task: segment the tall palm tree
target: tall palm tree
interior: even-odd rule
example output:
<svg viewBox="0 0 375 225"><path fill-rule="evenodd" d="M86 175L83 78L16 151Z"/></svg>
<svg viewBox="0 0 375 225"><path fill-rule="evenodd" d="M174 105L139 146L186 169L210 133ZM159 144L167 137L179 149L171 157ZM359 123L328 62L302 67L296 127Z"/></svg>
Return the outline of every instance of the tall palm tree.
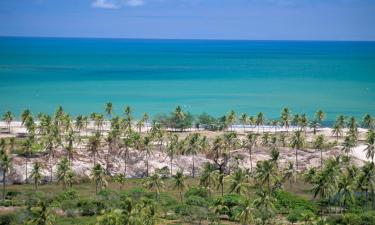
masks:
<svg viewBox="0 0 375 225"><path fill-rule="evenodd" d="M342 144L342 151L344 151L345 152L348 157L350 152L351 153L353 147L355 147L355 142L351 136L347 136L346 138L345 136L344 142Z"/></svg>
<svg viewBox="0 0 375 225"><path fill-rule="evenodd" d="M259 112L256 117L256 124L258 127L258 134L259 132L259 127L262 126L263 128L263 132L264 130L265 117L263 113L264 112Z"/></svg>
<svg viewBox="0 0 375 225"><path fill-rule="evenodd" d="M318 110L315 114L315 116L316 120L320 123L326 118L326 114L321 110Z"/></svg>
<svg viewBox="0 0 375 225"><path fill-rule="evenodd" d="M229 189L231 193L233 192L239 194L243 194L247 191L248 187L248 183L247 182L248 176L245 171L239 168L239 169L236 170L234 174L230 176L230 187Z"/></svg>
<svg viewBox="0 0 375 225"><path fill-rule="evenodd" d="M262 187L266 186L268 192L271 192L271 186L277 179L277 177L275 163L269 160L266 160L262 161L258 161L255 171L255 180L257 181L257 185L261 187Z"/></svg>
<svg viewBox="0 0 375 225"><path fill-rule="evenodd" d="M34 143L35 142L33 137L28 137L22 144L23 151L25 155L25 182L28 183L28 160L32 152L32 150Z"/></svg>
<svg viewBox="0 0 375 225"><path fill-rule="evenodd" d="M343 130L342 130L343 128L337 123L335 123L332 128L332 135L335 135L336 136L336 140L338 141L338 137L343 135Z"/></svg>
<svg viewBox="0 0 375 225"><path fill-rule="evenodd" d="M164 188L164 183L161 176L157 173L154 173L153 175L147 178L144 184L146 187L147 188L152 191L155 191L156 196L156 200L159 200L160 191Z"/></svg>
<svg viewBox="0 0 375 225"><path fill-rule="evenodd" d="M315 149L319 151L320 151L321 166L320 166L322 170L323 164L323 156L322 152L325 146L325 138L323 134L322 134L320 135L319 135L314 139L313 144Z"/></svg>
<svg viewBox="0 0 375 225"><path fill-rule="evenodd" d="M308 117L306 113L302 114L302 115L299 122L300 122L301 131L302 130L303 130L305 134L305 138L306 136L306 130L309 123Z"/></svg>
<svg viewBox="0 0 375 225"><path fill-rule="evenodd" d="M38 189L38 184L39 184L42 177L41 171L42 167L41 163L37 161L35 162L34 162L32 170L30 176L30 178L34 180L34 185L36 192Z"/></svg>
<svg viewBox="0 0 375 225"><path fill-rule="evenodd" d="M354 203L355 200L353 186L353 179L350 178L347 173L344 173L344 174L339 181L338 186L338 191L340 199L340 203L341 203L343 207L347 209L350 204Z"/></svg>
<svg viewBox="0 0 375 225"><path fill-rule="evenodd" d="M371 130L367 133L366 144L366 148L363 150L366 152L366 156L368 159L371 158L371 161L374 162L375 150L375 132Z"/></svg>
<svg viewBox="0 0 375 225"><path fill-rule="evenodd" d="M263 225L267 223L265 222L269 220L273 217L275 209L275 205L274 205L276 201L274 197L269 192L265 191L258 191L256 194L257 198L253 201L254 208L259 212L258 215L259 215Z"/></svg>
<svg viewBox="0 0 375 225"><path fill-rule="evenodd" d="M287 131L288 132L290 124L290 112L289 108L285 107L284 107L281 112L281 118L280 118L283 123L283 124Z"/></svg>
<svg viewBox="0 0 375 225"><path fill-rule="evenodd" d="M175 121L173 122L175 123L174 125L175 127L173 128L177 129L181 122L185 117L185 115L181 107L179 106L177 106L174 112ZM183 131L183 129L181 126L180 131Z"/></svg>
<svg viewBox="0 0 375 225"><path fill-rule="evenodd" d="M201 175L200 174L199 184L205 188L208 192L210 197L213 189L213 187L217 186L217 182L216 184L218 173L217 169L213 164L209 163L205 163L203 167Z"/></svg>
<svg viewBox="0 0 375 225"><path fill-rule="evenodd" d="M105 111L108 117L111 116L112 116L113 110L113 106L112 102L107 102L105 106Z"/></svg>
<svg viewBox="0 0 375 225"><path fill-rule="evenodd" d="M105 178L105 172L103 168L100 164L97 164L92 168L91 173L91 179L95 182L95 186L96 194L98 194L98 193L102 188L107 186L107 182Z"/></svg>
<svg viewBox="0 0 375 225"><path fill-rule="evenodd" d="M143 115L142 120L146 126L146 133L148 130L148 123L149 117L147 113L145 112Z"/></svg>
<svg viewBox="0 0 375 225"><path fill-rule="evenodd" d="M252 133L251 133L246 136L245 145L244 145L247 150L248 150L250 163L250 169L252 172L252 150L253 148L256 144L257 139L257 135Z"/></svg>
<svg viewBox="0 0 375 225"><path fill-rule="evenodd" d="M96 132L95 135L89 137L88 148L88 150L91 154L93 158L93 162L95 166L97 161L97 156L100 146L101 141L101 137L99 132Z"/></svg>
<svg viewBox="0 0 375 225"><path fill-rule="evenodd" d="M152 138L149 136L145 136L142 140L143 151L144 149L146 156L146 177L149 177L149 159L153 151L151 144L152 144Z"/></svg>
<svg viewBox="0 0 375 225"><path fill-rule="evenodd" d="M63 189L66 190L67 186L68 174L70 170L71 172L71 167L68 159L66 158L68 157L63 157L57 165L57 167L56 178L58 183L62 182L63 186Z"/></svg>
<svg viewBox="0 0 375 225"><path fill-rule="evenodd" d="M362 121L364 127L370 129L374 128L374 119L370 114L366 114L363 119L363 123Z"/></svg>
<svg viewBox="0 0 375 225"><path fill-rule="evenodd" d="M295 149L295 161L296 169L298 172L298 149L302 149L304 146L305 141L303 135L302 137L301 131L295 131L291 139L291 144L290 142L291 147Z"/></svg>
<svg viewBox="0 0 375 225"><path fill-rule="evenodd" d="M11 123L14 119L14 114L13 116L12 112L8 111L3 115L3 120L5 121L7 125L8 131L10 134L10 127Z"/></svg>
<svg viewBox="0 0 375 225"><path fill-rule="evenodd" d="M227 119L227 123L231 128L231 130L233 130L233 126L236 122L237 121L237 117L235 111L233 110L231 110L228 114L226 118Z"/></svg>
<svg viewBox="0 0 375 225"><path fill-rule="evenodd" d="M6 152L3 152L0 156L0 167L3 173L3 201L5 201L5 190L6 180L6 176L9 171L11 167L12 159Z"/></svg>
<svg viewBox="0 0 375 225"><path fill-rule="evenodd" d="M179 192L181 202L183 201L183 197L182 193L185 189L186 185L185 184L186 177L183 175L183 171L180 170L179 172L178 170L176 174L172 176L173 180L173 189L177 189Z"/></svg>
<svg viewBox="0 0 375 225"><path fill-rule="evenodd" d="M173 161L174 157L177 152L178 146L178 136L176 134L172 134L169 138L169 139L166 150L168 156L170 160L170 174L172 177L173 173Z"/></svg>
<svg viewBox="0 0 375 225"><path fill-rule="evenodd" d="M242 123L243 127L243 131L245 134L245 126L249 124L249 115L248 117L247 113L242 113L240 117L240 122Z"/></svg>
<svg viewBox="0 0 375 225"><path fill-rule="evenodd" d="M21 114L21 124L24 125L27 120L31 115L32 117L31 111L29 109L25 109Z"/></svg>
<svg viewBox="0 0 375 225"><path fill-rule="evenodd" d="M195 177L195 157L199 152L200 154L201 146L199 145L200 141L200 134L198 133L192 133L194 134L190 135L187 148L187 153L191 155L192 155L192 164L193 162L192 169L192 175L194 179Z"/></svg>

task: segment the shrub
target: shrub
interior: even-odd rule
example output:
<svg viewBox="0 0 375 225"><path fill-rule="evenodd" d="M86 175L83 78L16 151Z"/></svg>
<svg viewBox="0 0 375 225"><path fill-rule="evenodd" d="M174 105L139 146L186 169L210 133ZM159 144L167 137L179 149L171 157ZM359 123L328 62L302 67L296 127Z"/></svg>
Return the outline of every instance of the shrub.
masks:
<svg viewBox="0 0 375 225"><path fill-rule="evenodd" d="M310 211L314 213L314 214L317 213L317 206L312 202L301 197L295 195L289 192L283 191L279 191L274 194L277 200L277 201L275 205L278 210L282 213L287 213L291 211L292 210L299 209L303 211Z"/></svg>
<svg viewBox="0 0 375 225"><path fill-rule="evenodd" d="M0 214L0 225L8 225L12 224L15 220L16 217L15 214L11 213L9 214Z"/></svg>
<svg viewBox="0 0 375 225"><path fill-rule="evenodd" d="M189 197L185 199L185 203L188 205L198 206L202 207L206 207L208 206L208 202L203 198L199 196L189 196Z"/></svg>
<svg viewBox="0 0 375 225"><path fill-rule="evenodd" d="M101 210L105 209L105 207L103 203L101 201L84 199L85 200L80 200L77 205L77 206L80 210L82 216L92 216L98 214Z"/></svg>
<svg viewBox="0 0 375 225"><path fill-rule="evenodd" d="M202 188L194 187L189 188L187 191L186 191L184 196L186 197L184 198L189 198L191 196L197 196L203 198L207 198L208 196L208 191L206 189Z"/></svg>
<svg viewBox="0 0 375 225"><path fill-rule="evenodd" d="M73 190L69 190L62 192L60 192L57 197L57 200L61 202L65 200L73 200L78 198L78 196L77 191L76 191L72 189Z"/></svg>

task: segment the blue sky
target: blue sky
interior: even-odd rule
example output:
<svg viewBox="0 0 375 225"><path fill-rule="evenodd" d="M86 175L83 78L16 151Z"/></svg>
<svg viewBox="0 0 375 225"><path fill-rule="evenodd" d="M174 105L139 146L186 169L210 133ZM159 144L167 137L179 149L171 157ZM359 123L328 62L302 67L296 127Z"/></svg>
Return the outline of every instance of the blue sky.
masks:
<svg viewBox="0 0 375 225"><path fill-rule="evenodd" d="M123 38L161 38L226 39L277 40L375 40L375 0L0 0L0 36L42 36L65 37L100 37Z"/></svg>

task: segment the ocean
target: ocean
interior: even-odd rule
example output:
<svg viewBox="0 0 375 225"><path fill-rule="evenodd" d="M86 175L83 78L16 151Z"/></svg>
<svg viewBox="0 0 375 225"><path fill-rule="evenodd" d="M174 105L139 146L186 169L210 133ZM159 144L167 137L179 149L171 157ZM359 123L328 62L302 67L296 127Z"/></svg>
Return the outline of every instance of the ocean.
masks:
<svg viewBox="0 0 375 225"><path fill-rule="evenodd" d="M267 118L275 118L279 116L281 108L285 106L289 107L293 113L306 113L311 117L319 108L326 112L329 120L333 120L338 114L351 115L361 118L365 113L375 114L375 42L341 42L305 41L237 41L205 40L157 40L135 39L37 38L1 37L0 45L0 113L10 110L18 115L26 108L31 109L35 115L39 112L52 113L60 105L73 115L103 112L105 103L111 101L117 114L122 114L125 106L130 105L136 117L147 111L150 115L172 112L177 105L182 106L184 110L196 114L204 112L217 116L223 115L233 109L239 114L247 111L248 115L264 112Z"/></svg>

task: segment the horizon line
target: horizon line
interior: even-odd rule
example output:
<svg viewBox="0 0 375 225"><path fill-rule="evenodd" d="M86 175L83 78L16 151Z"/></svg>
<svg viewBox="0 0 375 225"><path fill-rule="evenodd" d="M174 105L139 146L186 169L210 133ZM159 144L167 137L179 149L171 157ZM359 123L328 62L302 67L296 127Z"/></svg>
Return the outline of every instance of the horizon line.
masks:
<svg viewBox="0 0 375 225"><path fill-rule="evenodd" d="M199 41L269 41L302 42L375 42L375 39L368 39L370 40L362 39L364 40L358 39L243 39L239 38L239 39L212 38L170 38L136 37L106 37L84 36L55 36L33 35L0 35L0 38L31 38L66 39L101 39L106 40L104 39L127 40L171 40L182 41L186 40Z"/></svg>

